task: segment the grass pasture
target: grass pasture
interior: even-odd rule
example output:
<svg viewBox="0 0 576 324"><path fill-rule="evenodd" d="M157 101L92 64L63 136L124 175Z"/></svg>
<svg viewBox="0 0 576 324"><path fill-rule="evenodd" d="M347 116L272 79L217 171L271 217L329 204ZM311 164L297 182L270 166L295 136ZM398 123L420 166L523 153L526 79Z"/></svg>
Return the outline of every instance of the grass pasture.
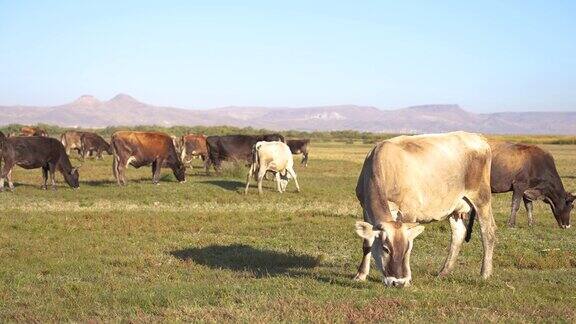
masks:
<svg viewBox="0 0 576 324"><path fill-rule="evenodd" d="M355 184L364 156L373 145L333 143L313 143L308 169L297 167L302 193L296 193L292 181L284 195L277 194L273 181L265 182L265 194L260 198L253 182L248 196L242 195L246 179L241 171L234 170L221 177L205 175L197 160L185 184L178 184L167 168L160 186L151 185L151 168L128 169L129 186L118 188L113 180L110 156L101 161L87 160L81 168L81 189L74 191L65 186L60 175L58 191L40 191L41 171L16 168L13 173L17 191L0 193L0 321L114 321L124 319L134 321L298 321L467 321L576 322L576 229L558 230L548 206L540 202L535 204L535 227L528 228L524 208L519 211L517 229L509 229L505 226L509 211L510 194L494 195L493 206L498 227L493 277L485 282L479 276L482 250L477 223L471 242L464 245L454 272L442 280L435 276L445 257L450 238L450 225L446 222L428 224L423 234L416 239L412 257L413 285L405 289L385 288L373 266L368 282L359 283L351 281L361 257L361 241L353 232L354 221L361 218L361 211L354 195ZM554 157L567 190L576 191L576 145L547 145Z"/></svg>

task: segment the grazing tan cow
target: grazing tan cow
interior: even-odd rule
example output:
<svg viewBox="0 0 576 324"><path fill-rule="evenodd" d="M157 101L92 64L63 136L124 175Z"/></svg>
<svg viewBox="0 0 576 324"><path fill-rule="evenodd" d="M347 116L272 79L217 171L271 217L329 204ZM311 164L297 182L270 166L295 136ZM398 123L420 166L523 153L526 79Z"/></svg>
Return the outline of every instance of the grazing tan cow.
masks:
<svg viewBox="0 0 576 324"><path fill-rule="evenodd" d="M70 155L71 150L75 149L80 156L82 152L81 136L87 132L70 130L61 134L60 140L63 145L65 148L67 154Z"/></svg>
<svg viewBox="0 0 576 324"><path fill-rule="evenodd" d="M481 273L483 278L488 278L492 272L492 262L495 226L491 205L490 178L491 154L490 146L482 136L463 132L454 132L445 134L406 136L401 136L381 142L369 153L364 163L357 185L356 194L364 212L364 222L356 222L356 233L363 238L363 258L355 278L357 280L365 280L370 268L370 257L373 253L377 268L383 272L384 282L387 286L405 286L411 282L410 256L414 238L424 231L424 226L417 224L449 219L452 230L452 238L449 253L439 275L446 275L453 267L463 241L470 239L474 216L479 220L484 251ZM393 208L399 210L399 217L394 217ZM469 215L468 229L463 221Z"/></svg>
<svg viewBox="0 0 576 324"><path fill-rule="evenodd" d="M275 172L277 186L277 190L281 193L285 191L289 179L293 177L298 193L300 190L296 174L293 168L293 157L288 145L282 142L273 142L259 141L254 145L252 162L247 177L247 182L245 190L246 195L249 188L251 177L257 177L259 195L263 193L262 188L262 182L267 171L271 171Z"/></svg>
<svg viewBox="0 0 576 324"><path fill-rule="evenodd" d="M185 167L178 156L171 137L167 134L160 132L147 132L119 131L112 135L111 143L113 154L113 171L118 185L126 185L125 170L128 165L138 168L148 165L152 165L153 184L159 184L161 168L166 167L171 168L176 178L179 182L185 182Z"/></svg>

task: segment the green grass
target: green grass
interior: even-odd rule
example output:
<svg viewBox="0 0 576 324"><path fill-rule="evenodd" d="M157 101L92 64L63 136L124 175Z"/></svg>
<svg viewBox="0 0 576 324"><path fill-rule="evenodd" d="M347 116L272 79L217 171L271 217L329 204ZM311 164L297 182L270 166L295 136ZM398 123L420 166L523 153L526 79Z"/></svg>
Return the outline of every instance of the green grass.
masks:
<svg viewBox="0 0 576 324"><path fill-rule="evenodd" d="M424 233L416 239L412 258L413 286L405 289L385 288L374 268L367 282L359 283L351 281L361 257L361 241L353 232L354 221L360 219L361 211L354 195L355 182L364 157L372 145L332 143L314 143L308 169L296 168L303 192L297 194L292 181L286 194L278 194L272 181L265 182L265 194L260 198L253 182L247 197L243 195L245 175L234 166L221 177L205 175L197 160L185 184L177 183L169 170L164 170L163 183L152 186L150 168L128 169L129 186L121 188L116 186L111 173L111 158L106 156L104 161L88 160L81 169L81 189L73 191L59 181L58 191L40 191L41 171L16 168L13 174L17 187L15 193L0 193L0 321L158 321L338 321L521 321L576 322L576 230L558 230L547 204L535 204L536 227L527 228L524 209L519 213L518 229L506 228L510 194L494 195L493 206L498 227L493 277L485 282L479 276L482 250L477 225L470 243L465 244L452 275L439 280L435 275L445 257L450 237L449 223L441 222L427 225ZM554 154L566 188L576 192L576 145L545 146Z"/></svg>

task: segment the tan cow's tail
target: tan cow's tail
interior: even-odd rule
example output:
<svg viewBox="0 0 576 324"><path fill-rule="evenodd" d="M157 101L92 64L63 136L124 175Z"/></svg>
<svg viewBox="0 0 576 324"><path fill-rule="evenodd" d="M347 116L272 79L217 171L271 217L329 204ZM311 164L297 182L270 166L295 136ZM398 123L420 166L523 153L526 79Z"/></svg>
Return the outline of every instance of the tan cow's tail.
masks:
<svg viewBox="0 0 576 324"><path fill-rule="evenodd" d="M465 197L462 198L470 205L471 209L469 216L469 219L466 230L465 241L468 242L470 241L473 229L473 226L476 215L476 210L473 204Z"/></svg>
<svg viewBox="0 0 576 324"><path fill-rule="evenodd" d="M258 149L260 147L255 144L252 149L252 158L251 171L250 169L251 174L255 177L257 177L259 169L260 161L259 162Z"/></svg>

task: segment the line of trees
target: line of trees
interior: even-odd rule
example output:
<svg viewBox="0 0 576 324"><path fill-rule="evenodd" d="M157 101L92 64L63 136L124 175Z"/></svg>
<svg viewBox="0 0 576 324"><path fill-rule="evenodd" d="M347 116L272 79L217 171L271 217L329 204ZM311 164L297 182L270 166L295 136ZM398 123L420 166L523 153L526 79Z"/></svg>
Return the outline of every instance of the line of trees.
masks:
<svg viewBox="0 0 576 324"><path fill-rule="evenodd" d="M122 130L149 131L161 131L176 136L181 136L190 133L212 135L249 134L262 134L276 132L271 130L248 127L241 128L230 126L174 126L170 127L154 126L111 126L104 128L69 128L45 124L39 124L34 126L36 126L46 130L50 137L58 137L67 130L81 130L94 132L108 139L114 132ZM289 130L279 132L287 138L308 138L314 141L357 142L370 144L396 136L400 134L392 134L365 132L361 132L352 130L334 131L314 131L310 132L306 131ZM488 135L488 138L517 142L536 144L576 144L576 136L548 135ZM13 124L1 127L0 130L6 134L12 133L17 134L24 125L16 124Z"/></svg>

